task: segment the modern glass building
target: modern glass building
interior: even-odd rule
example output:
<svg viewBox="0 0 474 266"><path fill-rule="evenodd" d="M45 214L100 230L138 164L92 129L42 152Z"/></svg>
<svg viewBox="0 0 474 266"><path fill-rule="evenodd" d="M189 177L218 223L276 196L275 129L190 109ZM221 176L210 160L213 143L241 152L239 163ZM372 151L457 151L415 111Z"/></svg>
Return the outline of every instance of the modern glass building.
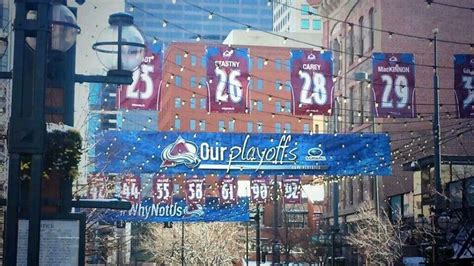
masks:
<svg viewBox="0 0 474 266"><path fill-rule="evenodd" d="M157 38L165 43L176 41L187 41L194 40L198 34L205 39L222 42L231 30L236 29L246 29L247 27L220 17L222 16L256 28L272 31L272 9L267 0L166 0L159 1L153 0L126 0L128 8L134 7L133 12L135 23L144 33L148 39ZM168 26L163 27L163 19L170 22ZM203 10L198 7L211 11L213 14L210 19L210 13ZM172 26L177 25L187 30L185 30Z"/></svg>

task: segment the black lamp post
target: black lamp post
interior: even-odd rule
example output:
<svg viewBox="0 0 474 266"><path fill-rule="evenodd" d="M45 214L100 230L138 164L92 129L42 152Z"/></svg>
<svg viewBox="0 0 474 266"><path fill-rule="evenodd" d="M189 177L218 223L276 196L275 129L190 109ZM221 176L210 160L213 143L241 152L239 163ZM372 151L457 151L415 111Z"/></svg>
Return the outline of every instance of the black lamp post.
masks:
<svg viewBox="0 0 474 266"><path fill-rule="evenodd" d="M25 218L29 220L28 227L28 265L38 265L40 250L40 229L42 200L41 193L46 136L45 101L45 95L48 72L48 55L53 51L65 52L73 48L79 28L75 22L75 17L69 9L61 4L65 2L61 0L15 0L13 73L2 73L1 78L12 77L12 89L11 116L9 124L8 141L10 159L9 164L8 190L4 253L5 265L16 265L17 259L18 229L19 211L27 207L28 212ZM144 40L142 34L127 45L134 48L127 50L120 44L123 29L119 27L118 35L117 58L116 72L110 69L109 74L122 73L121 78L116 79L111 77L75 75L74 64L70 65L67 70L76 82L104 82L122 84L131 83L132 79L131 75L127 76L122 70L131 71L140 64L144 54ZM22 160L30 161L31 178L26 191L20 191L20 164ZM123 56L132 54L135 60L128 65L119 62L130 59ZM28 202L26 207L20 199L26 197ZM72 87L68 92L73 93ZM74 54L71 61L74 62Z"/></svg>

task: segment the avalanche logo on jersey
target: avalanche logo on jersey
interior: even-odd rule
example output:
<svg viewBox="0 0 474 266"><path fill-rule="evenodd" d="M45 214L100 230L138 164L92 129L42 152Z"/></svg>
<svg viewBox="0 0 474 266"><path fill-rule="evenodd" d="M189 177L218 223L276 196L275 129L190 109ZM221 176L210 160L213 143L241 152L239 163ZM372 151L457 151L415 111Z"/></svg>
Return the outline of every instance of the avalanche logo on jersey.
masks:
<svg viewBox="0 0 474 266"><path fill-rule="evenodd" d="M229 58L233 55L234 51L232 50L227 50L223 52L223 57L227 59L228 58Z"/></svg>
<svg viewBox="0 0 474 266"><path fill-rule="evenodd" d="M180 136L179 136L174 143L169 144L168 146L164 148L161 155L162 161L161 168L166 167L172 167L177 166L183 164L189 168L193 168L200 164L200 160L197 155L197 147L193 142L188 142Z"/></svg>

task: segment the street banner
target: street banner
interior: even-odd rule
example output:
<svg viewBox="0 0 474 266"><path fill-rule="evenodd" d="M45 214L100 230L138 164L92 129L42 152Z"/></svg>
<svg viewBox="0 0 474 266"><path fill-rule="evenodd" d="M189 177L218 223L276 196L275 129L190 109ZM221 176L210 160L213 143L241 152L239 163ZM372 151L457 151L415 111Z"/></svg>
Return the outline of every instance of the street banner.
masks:
<svg viewBox="0 0 474 266"><path fill-rule="evenodd" d="M347 134L282 134L214 133L180 132L124 131L104 131L97 139L96 148L96 167L107 173L150 173L199 175L203 176L212 174L237 176L242 175L275 174L284 176L291 175L337 175L346 176L363 174L387 176L391 175L390 137L386 134L359 133Z"/></svg>
<svg viewBox="0 0 474 266"><path fill-rule="evenodd" d="M249 56L247 48L240 48L236 49L225 46L219 47L207 47L206 52L207 66L208 110L211 112L238 113L245 113L249 105L249 83L248 79L249 75Z"/></svg>
<svg viewBox="0 0 474 266"><path fill-rule="evenodd" d="M238 199L237 198L237 178L229 176L230 175L225 175L218 181L219 195L220 203L223 204L236 204Z"/></svg>
<svg viewBox="0 0 474 266"><path fill-rule="evenodd" d="M375 102L374 103L375 117L381 117L404 118L412 118L416 116L415 87L415 63L413 54L405 53L401 54L389 53L373 53L373 73L372 84Z"/></svg>
<svg viewBox="0 0 474 266"><path fill-rule="evenodd" d="M474 118L474 54L458 54L454 56L454 86L459 119L460 118Z"/></svg>
<svg viewBox="0 0 474 266"><path fill-rule="evenodd" d="M173 183L171 179L166 176L162 174L156 174L154 178L153 179L153 186L152 190L153 196L153 203L163 203L170 204L172 203L173 193Z"/></svg>
<svg viewBox="0 0 474 266"><path fill-rule="evenodd" d="M92 173L87 176L87 197L90 199L101 199L106 197L107 191L107 183L106 185L107 178L105 175L98 173Z"/></svg>
<svg viewBox="0 0 474 266"><path fill-rule="evenodd" d="M185 184L185 191L187 204L195 206L204 204L205 192L205 180L204 178L197 175L194 175L194 176L188 179L186 179Z"/></svg>
<svg viewBox="0 0 474 266"><path fill-rule="evenodd" d="M249 203L248 198L240 198L237 204L220 204L218 197L206 197L203 205L190 206L186 203L186 199L174 197L171 204L164 203L156 204L149 198L145 198L139 203L133 204L131 209L127 211L114 211L110 210L105 212L103 216L103 221L113 222L117 221L130 222L218 222L244 222L249 221Z"/></svg>
<svg viewBox="0 0 474 266"><path fill-rule="evenodd" d="M161 44L151 44L147 45L146 53L142 63L133 73L133 80L132 84L118 86L117 91L117 109L124 109L153 110L159 110L161 87L162 89L162 63L163 53Z"/></svg>
<svg viewBox="0 0 474 266"><path fill-rule="evenodd" d="M301 181L299 176L287 176L289 177L283 178L282 184L283 182L284 199L284 203L287 204L294 204L301 203Z"/></svg>
<svg viewBox="0 0 474 266"><path fill-rule="evenodd" d="M121 183L121 198L129 201L135 203L140 201L140 197L141 187L140 177L136 175L132 174L125 174Z"/></svg>
<svg viewBox="0 0 474 266"><path fill-rule="evenodd" d="M331 52L318 52L311 50L291 50L291 75L292 97L292 109L294 115L325 115L330 114L330 110L332 105L333 91L333 79L332 75L333 61Z"/></svg>
<svg viewBox="0 0 474 266"><path fill-rule="evenodd" d="M268 180L270 177L263 176L259 175L251 179L251 199L253 203L265 203L268 199L269 191L269 187Z"/></svg>

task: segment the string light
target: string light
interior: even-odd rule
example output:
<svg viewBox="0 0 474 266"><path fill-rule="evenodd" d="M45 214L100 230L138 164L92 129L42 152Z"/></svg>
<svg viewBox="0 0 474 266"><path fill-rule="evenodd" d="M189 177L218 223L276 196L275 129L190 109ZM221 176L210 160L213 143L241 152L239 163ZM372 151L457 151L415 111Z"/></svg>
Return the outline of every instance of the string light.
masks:
<svg viewBox="0 0 474 266"><path fill-rule="evenodd" d="M163 20L162 26L163 28L167 27L167 22L168 24L167 20Z"/></svg>
<svg viewBox="0 0 474 266"><path fill-rule="evenodd" d="M201 38L201 36L199 35L197 35L196 40L196 42L200 42Z"/></svg>
<svg viewBox="0 0 474 266"><path fill-rule="evenodd" d="M208 16L208 19L211 20L213 19L213 14L211 11Z"/></svg>

